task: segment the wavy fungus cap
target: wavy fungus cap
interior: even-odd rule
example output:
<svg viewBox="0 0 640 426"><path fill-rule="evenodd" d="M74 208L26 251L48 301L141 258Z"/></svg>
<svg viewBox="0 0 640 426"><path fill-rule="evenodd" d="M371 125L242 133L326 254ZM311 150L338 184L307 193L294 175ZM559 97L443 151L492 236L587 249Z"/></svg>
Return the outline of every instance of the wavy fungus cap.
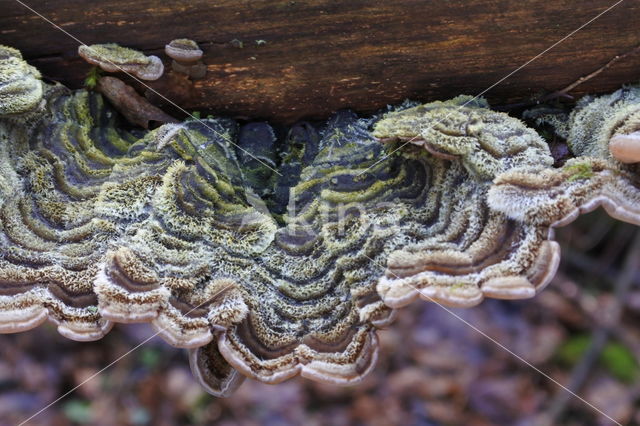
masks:
<svg viewBox="0 0 640 426"><path fill-rule="evenodd" d="M580 101L570 117L568 143L575 155L602 158L611 157L623 163L635 163L640 162L640 87L631 86L619 90L609 95L598 97L587 96Z"/></svg>
<svg viewBox="0 0 640 426"><path fill-rule="evenodd" d="M492 207L520 221L559 226L569 223L579 215L601 206L612 216L621 220L640 225L640 148L639 130L640 126L640 87L626 87L608 95L597 97L588 96L580 100L576 108L570 115L568 123L567 141L576 158L570 160L560 169L545 169L539 173L529 173L516 170L505 173L497 178L489 194L489 202Z"/></svg>
<svg viewBox="0 0 640 426"><path fill-rule="evenodd" d="M418 297L452 306L474 306L487 296L508 299L532 297L550 281L559 263L559 248L551 228L601 203L616 217L640 223L638 166L600 157L579 157L554 170L548 147L535 132L516 119L461 98L389 113L379 120L365 120L348 111L339 112L318 132L311 126L298 127L287 136L280 166L258 141L274 142L274 132L264 123L243 127L234 121L220 118L166 124L152 131L130 131L98 92L69 92L45 84L46 113L27 119L0 118L0 332L28 330L49 318L63 335L76 340L94 340L106 335L114 322L150 322L169 344L189 349L192 372L209 392L228 396L247 376L271 384L299 375L327 383L347 384L357 382L374 367L378 348L376 330L392 321L395 309ZM414 142L405 146L390 143L395 140ZM282 177L269 169L278 166ZM245 149L257 156L247 159Z"/></svg>
<svg viewBox="0 0 640 426"><path fill-rule="evenodd" d="M96 65L108 72L125 72L130 73L143 80L156 80L162 76L164 69L162 61L157 56L147 56L140 52L133 49L123 47L113 43L107 44L95 44L90 46L84 45L79 46L78 51L79 55L91 64Z"/></svg>
<svg viewBox="0 0 640 426"><path fill-rule="evenodd" d="M17 114L28 112L36 108L41 102L43 95L43 86L40 80L40 74L38 70L25 62L20 52L16 49L9 47L0 45L0 115Z"/></svg>
<svg viewBox="0 0 640 426"><path fill-rule="evenodd" d="M569 113L561 108L544 105L540 105L524 112L523 117L534 120L537 124L550 126L558 137L565 139L572 154L576 157L587 157L613 160L627 164L640 162L640 86L627 86L611 94L600 96L586 96L579 100L573 110Z"/></svg>
<svg viewBox="0 0 640 426"><path fill-rule="evenodd" d="M437 102L388 114L374 126L373 135L385 141L397 139L410 141L423 147L428 160L432 165L431 196L425 204L432 213L435 229L425 236L392 253L387 262L387 271L376 286L385 303L393 307L403 306L418 296L450 306L472 306L480 302L484 296L510 299L531 297L551 280L558 265L559 249L554 241L546 241L543 233L525 223L511 221L501 213L490 209L486 202L486 196L494 177L510 169L539 170L549 167L553 162L547 146L537 133L514 118L469 103L469 97L461 97L445 102Z"/></svg>

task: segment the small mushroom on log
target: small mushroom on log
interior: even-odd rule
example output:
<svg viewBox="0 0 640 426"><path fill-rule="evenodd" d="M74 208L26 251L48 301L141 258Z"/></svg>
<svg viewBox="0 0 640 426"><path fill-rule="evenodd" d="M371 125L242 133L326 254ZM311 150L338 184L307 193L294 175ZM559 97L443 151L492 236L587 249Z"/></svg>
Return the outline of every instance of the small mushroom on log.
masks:
<svg viewBox="0 0 640 426"><path fill-rule="evenodd" d="M175 39L165 46L165 53L172 58L172 70L176 72L188 75L192 79L199 79L204 78L207 70L206 66L202 61L203 52L199 47L195 41L188 39Z"/></svg>

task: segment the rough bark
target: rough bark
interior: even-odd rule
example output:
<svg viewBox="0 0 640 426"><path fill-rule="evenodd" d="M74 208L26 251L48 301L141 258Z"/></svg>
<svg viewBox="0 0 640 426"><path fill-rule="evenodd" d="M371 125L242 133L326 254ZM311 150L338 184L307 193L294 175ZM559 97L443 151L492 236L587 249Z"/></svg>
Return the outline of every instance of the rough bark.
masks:
<svg viewBox="0 0 640 426"><path fill-rule="evenodd" d="M612 0L557 1L469 0L459 1L423 0L368 1L364 0L335 1L327 0L289 1L192 0L165 2L158 0L111 0L107 1L61 0L42 2L27 0L30 6L86 44L115 42L163 57L166 66L171 62L162 54L164 45L174 38L187 37L196 40L204 51L208 74L191 87L165 81L151 84L167 97L189 111L206 109L212 112L289 122L302 118L325 118L334 110L349 107L364 113L409 98L426 101L462 94L478 94L614 4ZM627 0L487 92L486 97L494 104L517 102L546 91L558 90L640 43L640 3ZM89 67L76 56L78 42L13 0L0 0L0 42L21 49L27 59L48 77L79 88ZM575 89L574 94L609 91L640 78L640 57L636 54Z"/></svg>

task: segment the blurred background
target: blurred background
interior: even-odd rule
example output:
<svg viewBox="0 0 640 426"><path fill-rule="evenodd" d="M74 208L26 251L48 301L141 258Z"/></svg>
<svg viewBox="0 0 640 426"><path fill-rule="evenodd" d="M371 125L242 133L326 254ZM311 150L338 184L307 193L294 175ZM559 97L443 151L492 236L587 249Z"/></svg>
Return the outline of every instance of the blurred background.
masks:
<svg viewBox="0 0 640 426"><path fill-rule="evenodd" d="M247 380L231 398L219 399L206 394L190 375L186 354L156 337L30 421L31 425L298 425L380 425L401 424L424 425L606 425L612 422L434 303L416 302L401 311L390 328L379 333L381 345L379 364L362 383L349 387L328 386L298 378L273 386ZM640 316L640 232L634 226L612 220L600 208L556 232L564 254L558 274L546 290L531 300L515 301L487 300L473 309L454 309L455 313L621 423L640 424L640 330L637 323ZM100 342L76 343L59 336L53 326L49 324L18 335L0 335L0 425L18 424L153 334L147 325L118 325Z"/></svg>

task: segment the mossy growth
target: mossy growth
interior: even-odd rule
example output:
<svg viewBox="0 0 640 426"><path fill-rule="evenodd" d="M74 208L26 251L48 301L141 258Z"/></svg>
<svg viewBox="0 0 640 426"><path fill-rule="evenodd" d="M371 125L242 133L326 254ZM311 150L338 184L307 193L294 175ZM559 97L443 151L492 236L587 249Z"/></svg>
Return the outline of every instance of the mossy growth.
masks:
<svg viewBox="0 0 640 426"><path fill-rule="evenodd" d="M90 69L85 78L84 83L84 87L90 90L95 88L99 80L103 74L102 70L99 67L95 66Z"/></svg>
<svg viewBox="0 0 640 426"><path fill-rule="evenodd" d="M598 360L599 365L608 371L607 372L620 381L627 383L635 381L640 372L640 367L631 351L625 346L618 342L613 341L606 344L605 345L599 355ZM557 352L557 358L561 363L569 365L575 365L583 358L593 341L592 336L580 335L569 339L560 346Z"/></svg>
<svg viewBox="0 0 640 426"><path fill-rule="evenodd" d="M578 180L588 179L594 176L594 172L591 164L587 163L576 163L578 164L573 164L566 167L566 170L570 172L571 174L567 181L572 182Z"/></svg>

